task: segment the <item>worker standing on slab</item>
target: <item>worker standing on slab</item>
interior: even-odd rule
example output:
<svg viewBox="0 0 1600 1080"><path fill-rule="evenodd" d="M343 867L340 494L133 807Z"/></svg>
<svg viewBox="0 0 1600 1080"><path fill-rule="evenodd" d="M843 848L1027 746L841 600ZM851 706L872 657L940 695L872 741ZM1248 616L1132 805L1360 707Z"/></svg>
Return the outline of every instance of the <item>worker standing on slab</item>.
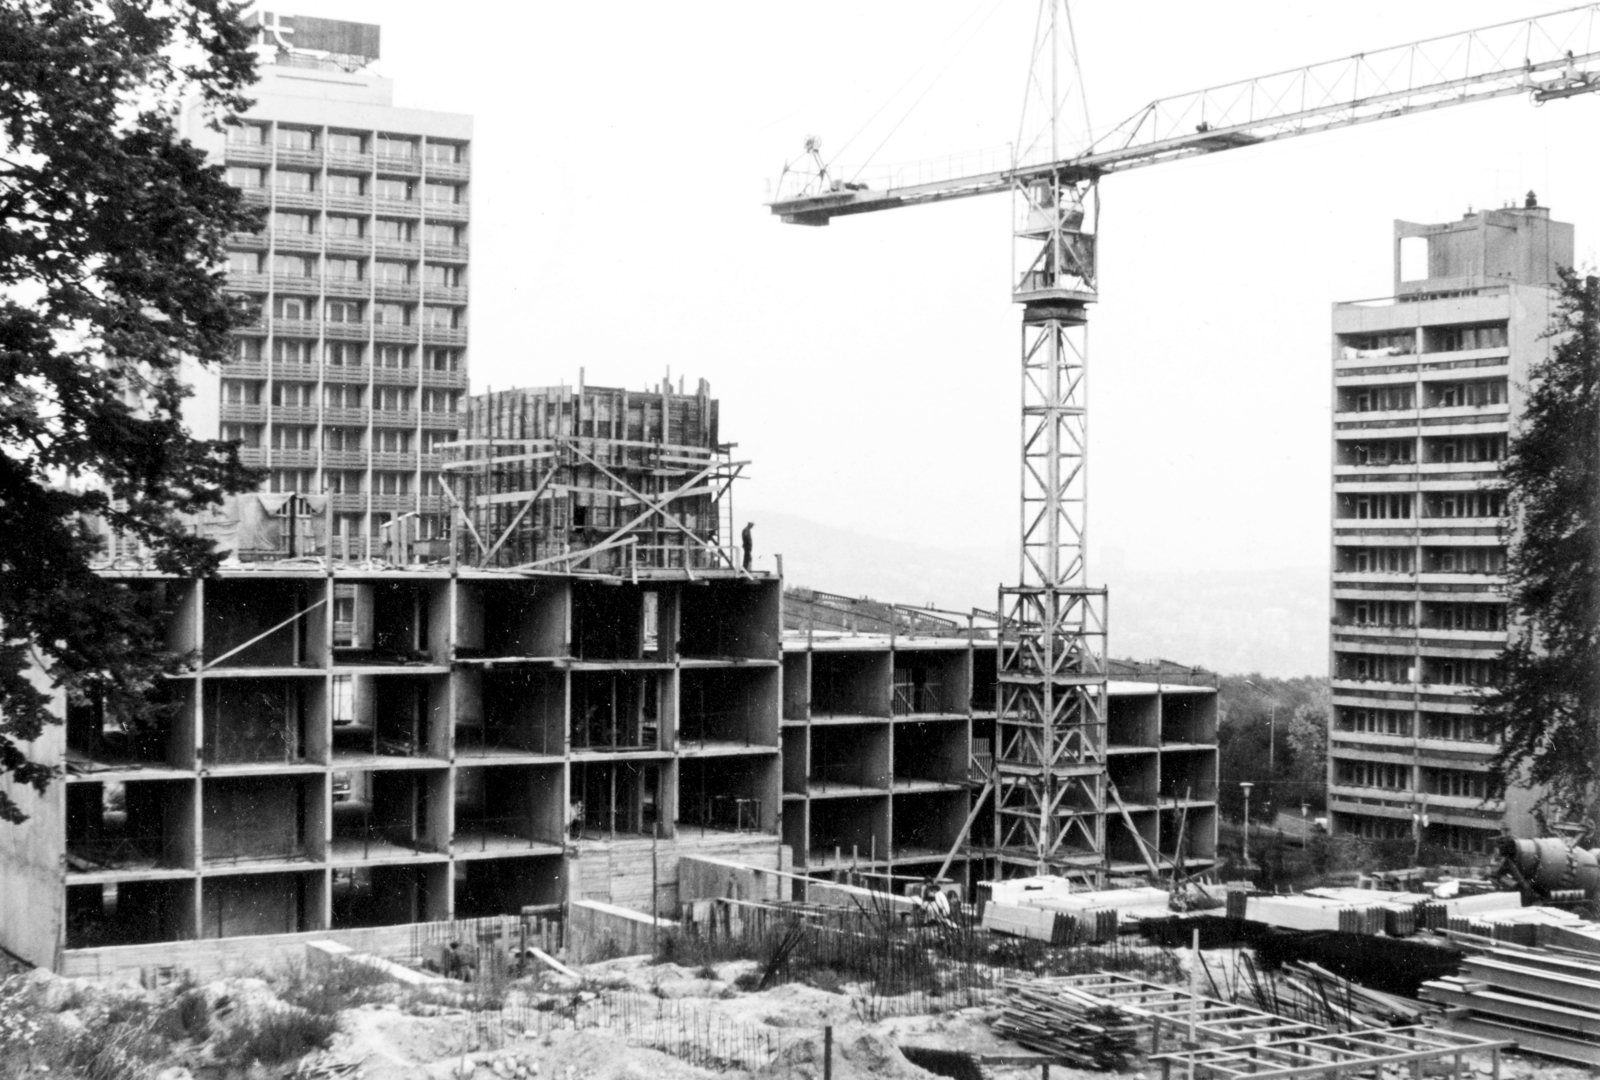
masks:
<svg viewBox="0 0 1600 1080"><path fill-rule="evenodd" d="M753 522L748 522L742 531L741 536L743 555L743 569L747 572L752 569L753 537Z"/></svg>
<svg viewBox="0 0 1600 1080"><path fill-rule="evenodd" d="M924 885L921 906L921 911L924 924L944 929L953 928L950 905L945 893L929 879Z"/></svg>

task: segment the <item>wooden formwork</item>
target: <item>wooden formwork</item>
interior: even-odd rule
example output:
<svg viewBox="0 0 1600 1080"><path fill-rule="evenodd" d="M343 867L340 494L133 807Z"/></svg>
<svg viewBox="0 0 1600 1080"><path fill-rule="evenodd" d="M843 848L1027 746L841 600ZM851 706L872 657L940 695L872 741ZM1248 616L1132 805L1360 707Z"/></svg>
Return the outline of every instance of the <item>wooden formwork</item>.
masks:
<svg viewBox="0 0 1600 1080"><path fill-rule="evenodd" d="M730 447L718 441L718 406L703 379L693 394L676 393L669 382L645 392L579 385L508 390L473 396L469 401L465 437L445 446L451 500L466 522L458 541L462 560L473 565L611 573L640 569L737 567L730 488L745 463L730 461Z"/></svg>

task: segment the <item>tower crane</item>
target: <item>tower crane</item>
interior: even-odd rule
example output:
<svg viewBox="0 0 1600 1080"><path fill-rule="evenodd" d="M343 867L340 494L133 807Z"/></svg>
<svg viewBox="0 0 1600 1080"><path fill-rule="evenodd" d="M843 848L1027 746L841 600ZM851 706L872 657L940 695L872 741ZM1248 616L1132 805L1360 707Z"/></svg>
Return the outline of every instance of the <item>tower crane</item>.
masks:
<svg viewBox="0 0 1600 1080"><path fill-rule="evenodd" d="M1013 299L1022 308L1022 381L1020 581L999 591L998 694L994 764L967 820L969 829L985 796L994 797L993 853L1003 869L1028 867L1100 878L1106 863L1106 799L1117 797L1106 776L1106 590L1089 586L1085 576L1088 308L1098 297L1097 258L1100 179L1114 173L1521 93L1539 103L1600 91L1600 4L1591 4L1157 99L1073 153L1061 150L1068 112L1081 102L1081 78L1067 0L1041 0L1019 137L1004 160L906 167L879 188L833 176L816 140L808 138L803 158L785 167L769 209L786 223L821 227L840 217L1005 192L1013 195Z"/></svg>

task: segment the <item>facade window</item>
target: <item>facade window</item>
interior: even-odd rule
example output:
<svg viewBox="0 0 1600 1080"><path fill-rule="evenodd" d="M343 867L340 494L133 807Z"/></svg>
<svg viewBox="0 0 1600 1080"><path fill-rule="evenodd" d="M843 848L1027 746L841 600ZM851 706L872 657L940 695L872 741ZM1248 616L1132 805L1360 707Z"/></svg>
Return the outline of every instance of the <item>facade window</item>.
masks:
<svg viewBox="0 0 1600 1080"><path fill-rule="evenodd" d="M1422 772L1423 790L1429 793L1450 797L1485 799L1487 795L1487 778L1483 773L1463 770L1424 768Z"/></svg>
<svg viewBox="0 0 1600 1080"><path fill-rule="evenodd" d="M276 169L273 174L273 186L275 190L288 193L310 193L313 189L312 173L292 170Z"/></svg>
<svg viewBox="0 0 1600 1080"><path fill-rule="evenodd" d="M278 254L272 257L272 273L279 276L306 278L315 276L316 257Z"/></svg>
<svg viewBox="0 0 1600 1080"><path fill-rule="evenodd" d="M373 476L373 488L375 493L387 495L401 495L410 494L412 489L412 473L406 472L374 471Z"/></svg>
<svg viewBox="0 0 1600 1080"><path fill-rule="evenodd" d="M459 144L429 140L426 146L426 161L449 164L461 163L463 147Z"/></svg>
<svg viewBox="0 0 1600 1080"><path fill-rule="evenodd" d="M381 429L374 433L375 449L381 452L399 453L410 453L412 445L412 432L403 430Z"/></svg>
<svg viewBox="0 0 1600 1080"><path fill-rule="evenodd" d="M421 442L421 452L425 454L441 454L445 445L454 441L456 435L452 432L433 430L422 431Z"/></svg>
<svg viewBox="0 0 1600 1080"><path fill-rule="evenodd" d="M1426 388L1426 405L1431 408L1480 407L1503 404L1507 399L1507 387L1505 379L1491 379L1448 383L1429 383Z"/></svg>
<svg viewBox="0 0 1600 1080"><path fill-rule="evenodd" d="M1492 603L1426 603L1424 607L1424 625L1430 628L1451 630L1497 632L1505 630L1504 606Z"/></svg>
<svg viewBox="0 0 1600 1080"><path fill-rule="evenodd" d="M328 279L352 281L359 281L362 277L362 260L347 258L330 258L325 260L325 275Z"/></svg>
<svg viewBox="0 0 1600 1080"><path fill-rule="evenodd" d="M274 142L278 148L293 151L303 151L307 152L315 149L315 132L309 129L279 126L275 129Z"/></svg>
<svg viewBox="0 0 1600 1080"><path fill-rule="evenodd" d="M314 364L313 342L305 340L276 338L273 343L272 358L277 364Z"/></svg>
<svg viewBox="0 0 1600 1080"><path fill-rule="evenodd" d="M411 349L405 346L389 345L378 346L377 354L378 358L377 366L388 369L407 369L412 366L411 357Z"/></svg>
<svg viewBox="0 0 1600 1080"><path fill-rule="evenodd" d="M1416 350L1416 333L1411 330L1399 330L1373 334L1344 335L1340 340L1344 358L1351 359L1413 354Z"/></svg>
<svg viewBox="0 0 1600 1080"><path fill-rule="evenodd" d="M292 296L278 296L274 298L272 314L274 318L288 320L304 320L311 317L314 302L311 298Z"/></svg>
<svg viewBox="0 0 1600 1080"><path fill-rule="evenodd" d="M1415 397L1414 386L1410 383L1401 385L1346 388L1339 391L1339 412L1373 412L1406 411L1415 408Z"/></svg>
<svg viewBox="0 0 1600 1080"><path fill-rule="evenodd" d="M1337 713L1338 726L1339 730L1359 733L1409 737L1412 731L1411 713L1399 710L1372 708L1356 708L1340 706Z"/></svg>
<svg viewBox="0 0 1600 1080"><path fill-rule="evenodd" d="M445 307L433 305L426 305L423 310L424 324L429 327L436 328L454 328L458 326L459 309L451 307Z"/></svg>
<svg viewBox="0 0 1600 1080"><path fill-rule="evenodd" d="M361 197L364 193L364 177L356 175L331 173L326 176L324 189L330 196L351 197Z"/></svg>
<svg viewBox="0 0 1600 1080"><path fill-rule="evenodd" d="M385 386L375 388L376 400L375 404L378 409L389 411L400 411L409 410L412 405L412 390L408 388L392 387Z"/></svg>
<svg viewBox="0 0 1600 1080"><path fill-rule="evenodd" d="M326 219L326 230L328 235L352 238L359 238L364 235L364 219L357 217L337 215L329 215Z"/></svg>
<svg viewBox="0 0 1600 1080"><path fill-rule="evenodd" d="M459 267L436 264L429 264L424 267L422 279L426 285L445 287L459 287L461 280L461 271Z"/></svg>
<svg viewBox="0 0 1600 1080"><path fill-rule="evenodd" d="M238 361L253 362L260 362L263 358L263 340L259 338L235 338L234 359Z"/></svg>
<svg viewBox="0 0 1600 1080"><path fill-rule="evenodd" d="M265 130L261 125L245 123L227 125L226 143L231 146L250 147L261 146L265 144Z"/></svg>
<svg viewBox="0 0 1600 1080"><path fill-rule="evenodd" d="M1425 570L1434 573L1469 573L1496 574L1505 570L1505 554L1503 549L1490 547L1477 548L1425 548Z"/></svg>
<svg viewBox="0 0 1600 1080"><path fill-rule="evenodd" d="M459 230L456 226L439 224L430 224L425 227L424 239L428 245L452 247L459 245Z"/></svg>
<svg viewBox="0 0 1600 1080"><path fill-rule="evenodd" d="M376 303L373 310L373 320L375 324L397 326L403 326L410 324L410 314L411 310L409 305L390 303Z"/></svg>
<svg viewBox="0 0 1600 1080"><path fill-rule="evenodd" d="M391 178L378 178L375 184L375 192L378 198L393 201L410 201L413 197L413 185L411 181Z"/></svg>
<svg viewBox="0 0 1600 1080"><path fill-rule="evenodd" d="M1476 436L1425 440L1429 461L1439 463L1495 463L1503 458L1507 439L1503 433L1484 436Z"/></svg>
<svg viewBox="0 0 1600 1080"><path fill-rule="evenodd" d="M1345 443L1340 444L1341 463L1365 466L1381 466L1413 463L1415 459L1415 441L1408 439L1400 440L1396 439Z"/></svg>
<svg viewBox="0 0 1600 1080"><path fill-rule="evenodd" d="M1508 344L1507 324L1502 323L1477 326L1427 328L1424 332L1425 352L1448 352L1506 348Z"/></svg>
<svg viewBox="0 0 1600 1080"><path fill-rule="evenodd" d="M1352 496L1346 494L1339 497L1340 517L1344 518L1388 520L1393 519L1408 519L1412 517L1412 495L1401 493L1377 493Z"/></svg>
<svg viewBox="0 0 1600 1080"><path fill-rule="evenodd" d="M262 256L258 253L233 251L228 253L227 271L231 274L256 274L260 272Z"/></svg>
<svg viewBox="0 0 1600 1080"><path fill-rule="evenodd" d="M426 182L424 186L424 202L436 204L459 204L462 200L461 196L462 190L461 185L433 182Z"/></svg>
<svg viewBox="0 0 1600 1080"><path fill-rule="evenodd" d="M306 426L275 424L272 430L272 448L283 450L315 450L315 428Z"/></svg>
<svg viewBox="0 0 1600 1080"><path fill-rule="evenodd" d="M365 388L361 385L338 383L328 383L323 386L324 406L331 408L358 409L362 408Z"/></svg>
<svg viewBox="0 0 1600 1080"><path fill-rule="evenodd" d="M307 469L290 469L286 470L273 470L270 475L270 490L279 493L289 493L294 492L307 493L315 491L314 485L315 471Z"/></svg>
<svg viewBox="0 0 1600 1080"><path fill-rule="evenodd" d="M338 494L360 494L363 489L364 474L360 471L348 470L333 470L325 473L328 492Z"/></svg>
<svg viewBox="0 0 1600 1080"><path fill-rule="evenodd" d="M1338 760L1335 769L1335 782L1343 785L1386 788L1392 790L1409 790L1411 786L1411 770L1409 766L1381 762Z"/></svg>
<svg viewBox="0 0 1600 1080"><path fill-rule="evenodd" d="M453 372L459 370L459 354L457 350L433 348L428 350L428 367L433 371Z"/></svg>
<svg viewBox="0 0 1600 1080"><path fill-rule="evenodd" d="M1410 657L1370 653L1339 653L1336 658L1336 670L1339 678L1361 681L1374 681L1396 683L1411 683Z"/></svg>
<svg viewBox="0 0 1600 1080"><path fill-rule="evenodd" d="M353 342L327 342L324 346L324 359L329 366L350 368L362 366L364 357L364 345Z"/></svg>
<svg viewBox="0 0 1600 1080"><path fill-rule="evenodd" d="M264 170L260 168L243 166L229 166L226 170L226 180L229 185L239 189L258 189L263 186Z"/></svg>
<svg viewBox="0 0 1600 1080"><path fill-rule="evenodd" d="M1496 518L1501 516L1503 505L1503 495L1497 491L1474 490L1474 491L1431 493L1426 497L1425 516L1432 518Z"/></svg>
<svg viewBox="0 0 1600 1080"><path fill-rule="evenodd" d="M326 148L331 153L359 155L365 152L365 138L362 134L345 132L337 132L329 131L326 137L327 141Z"/></svg>
<svg viewBox="0 0 1600 1080"><path fill-rule="evenodd" d="M221 391L222 401L227 404L253 405L261 402L262 383L257 381L224 379L221 383Z"/></svg>
<svg viewBox="0 0 1600 1080"><path fill-rule="evenodd" d="M373 265L374 279L379 282L393 284L403 284L411 281L411 264L392 260L376 260Z"/></svg>
<svg viewBox="0 0 1600 1080"><path fill-rule="evenodd" d="M323 445L325 450L339 452L357 452L361 450L362 429L331 426L323 429Z"/></svg>
<svg viewBox="0 0 1600 1080"><path fill-rule="evenodd" d="M458 392L449 390L427 390L423 392L422 405L422 410L428 412L453 412L457 411Z"/></svg>
<svg viewBox="0 0 1600 1080"><path fill-rule="evenodd" d="M1423 657L1423 682L1436 685L1481 687L1498 685L1500 678L1499 660L1454 657L1448 658Z"/></svg>
<svg viewBox="0 0 1600 1080"><path fill-rule="evenodd" d="M253 448L261 446L261 425L249 424L228 423L221 426L221 440L237 442L244 448Z"/></svg>
<svg viewBox="0 0 1600 1080"><path fill-rule="evenodd" d="M359 301L339 300L326 300L325 304L326 318L329 323L359 323L362 319L362 305Z"/></svg>
<svg viewBox="0 0 1600 1080"><path fill-rule="evenodd" d="M271 216L270 223L274 231L287 234L309 235L314 233L314 219L312 215L300 213L286 212L274 212Z"/></svg>
<svg viewBox="0 0 1600 1080"><path fill-rule="evenodd" d="M1486 720L1481 717L1430 712L1422 714L1423 738L1462 742L1492 743L1498 741Z"/></svg>
<svg viewBox="0 0 1600 1080"><path fill-rule="evenodd" d="M381 157L409 160L417 159L417 142L413 139L380 134L377 138L376 145L377 155Z"/></svg>
<svg viewBox="0 0 1600 1080"><path fill-rule="evenodd" d="M378 218L375 223L375 236L378 241L399 243L410 241L413 237L413 226L411 222L392 219Z"/></svg>
<svg viewBox="0 0 1600 1080"><path fill-rule="evenodd" d="M292 382L273 382L271 401L274 406L289 407L315 407L315 384Z"/></svg>
<svg viewBox="0 0 1600 1080"><path fill-rule="evenodd" d="M1413 568L1412 550L1405 548L1341 548L1339 552L1339 570L1361 573L1411 573Z"/></svg>

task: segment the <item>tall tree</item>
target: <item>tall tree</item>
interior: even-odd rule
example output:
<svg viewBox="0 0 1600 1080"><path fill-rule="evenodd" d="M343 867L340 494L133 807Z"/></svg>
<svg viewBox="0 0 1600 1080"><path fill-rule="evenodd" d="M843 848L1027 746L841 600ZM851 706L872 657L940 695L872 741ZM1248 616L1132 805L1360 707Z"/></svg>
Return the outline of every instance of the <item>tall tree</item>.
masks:
<svg viewBox="0 0 1600 1080"><path fill-rule="evenodd" d="M176 515L196 511L254 482L231 445L189 437L179 415L188 389L178 370L183 357L214 363L226 354L229 330L245 316L221 290L224 237L259 224L215 166L176 130L183 103L196 102L215 128L249 103L240 94L254 80L254 59L239 5L222 0L0 0L0 776L44 791L52 771L28 758L27 747L52 720L49 690L101 703L134 729L158 715L160 678L180 661L160 648L164 636L147 594L98 577L90 568L102 545L83 520L90 515L147 547L155 569L200 576L216 567L211 545L186 531ZM0 821L23 820L18 803L0 789Z"/></svg>
<svg viewBox="0 0 1600 1080"><path fill-rule="evenodd" d="M1503 655L1501 685L1485 694L1478 705L1501 742L1491 765L1497 794L1524 779L1547 790L1539 809L1551 816L1580 815L1593 806L1600 769L1600 530L1596 520L1600 513L1600 278L1563 270L1550 336L1555 344L1547 358L1530 368L1526 399L1504 465L1509 510L1508 609L1516 633Z"/></svg>

